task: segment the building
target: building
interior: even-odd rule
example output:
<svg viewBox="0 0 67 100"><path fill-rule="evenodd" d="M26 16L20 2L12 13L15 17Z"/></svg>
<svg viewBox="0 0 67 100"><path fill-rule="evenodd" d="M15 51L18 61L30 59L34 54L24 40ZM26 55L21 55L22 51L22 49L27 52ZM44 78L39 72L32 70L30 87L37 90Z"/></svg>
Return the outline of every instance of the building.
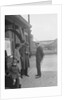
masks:
<svg viewBox="0 0 67 100"><path fill-rule="evenodd" d="M30 23L25 20L22 16L18 15L6 15L5 18L5 48L7 51L8 56L13 55L14 55L15 44L17 43L21 43L25 42L29 44L29 53L30 51L30 37L31 31L30 30L31 26Z"/></svg>

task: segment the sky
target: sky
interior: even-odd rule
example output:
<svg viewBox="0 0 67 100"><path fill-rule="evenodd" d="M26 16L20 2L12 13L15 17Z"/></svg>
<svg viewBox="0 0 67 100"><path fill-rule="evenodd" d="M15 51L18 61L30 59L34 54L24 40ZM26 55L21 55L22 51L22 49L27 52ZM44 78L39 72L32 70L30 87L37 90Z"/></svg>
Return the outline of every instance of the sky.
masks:
<svg viewBox="0 0 67 100"><path fill-rule="evenodd" d="M30 15L30 23L32 26L31 30L31 34L33 34L33 40L36 41L42 41L49 40L53 40L57 38L57 14L32 14L34 15Z"/></svg>

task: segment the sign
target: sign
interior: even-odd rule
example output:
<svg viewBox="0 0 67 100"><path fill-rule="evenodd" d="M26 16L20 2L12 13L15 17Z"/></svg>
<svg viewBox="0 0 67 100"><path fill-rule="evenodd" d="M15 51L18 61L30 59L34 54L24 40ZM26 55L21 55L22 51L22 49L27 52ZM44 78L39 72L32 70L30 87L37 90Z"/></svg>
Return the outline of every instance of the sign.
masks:
<svg viewBox="0 0 67 100"><path fill-rule="evenodd" d="M10 56L11 54L11 41L8 39L6 39L5 42L5 50L7 51L7 55Z"/></svg>

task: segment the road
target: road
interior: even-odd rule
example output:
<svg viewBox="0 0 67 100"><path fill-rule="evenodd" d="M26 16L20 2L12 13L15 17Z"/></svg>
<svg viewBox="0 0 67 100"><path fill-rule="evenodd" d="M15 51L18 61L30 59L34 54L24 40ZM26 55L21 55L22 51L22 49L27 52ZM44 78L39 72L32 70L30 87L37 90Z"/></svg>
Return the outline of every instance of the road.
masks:
<svg viewBox="0 0 67 100"><path fill-rule="evenodd" d="M27 88L40 87L46 87L53 86L57 86L57 55L47 55L46 57L45 55L41 63L41 70L42 74L41 78L36 79L35 76L37 74L36 65L36 60L35 56L32 56L30 59L30 68L28 70L29 77L23 76L23 79L21 79L22 88Z"/></svg>

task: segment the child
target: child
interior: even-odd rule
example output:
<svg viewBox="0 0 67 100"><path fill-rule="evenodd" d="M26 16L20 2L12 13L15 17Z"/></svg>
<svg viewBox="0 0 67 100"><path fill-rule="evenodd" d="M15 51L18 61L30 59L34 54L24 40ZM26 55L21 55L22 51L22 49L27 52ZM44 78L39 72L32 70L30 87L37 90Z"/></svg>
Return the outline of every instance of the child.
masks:
<svg viewBox="0 0 67 100"><path fill-rule="evenodd" d="M17 88L15 87L20 88L21 87L20 82L19 78L20 79L19 69L17 65L17 63L20 61L16 61L18 60L14 58L12 66L10 68L10 75L13 80L13 87Z"/></svg>

